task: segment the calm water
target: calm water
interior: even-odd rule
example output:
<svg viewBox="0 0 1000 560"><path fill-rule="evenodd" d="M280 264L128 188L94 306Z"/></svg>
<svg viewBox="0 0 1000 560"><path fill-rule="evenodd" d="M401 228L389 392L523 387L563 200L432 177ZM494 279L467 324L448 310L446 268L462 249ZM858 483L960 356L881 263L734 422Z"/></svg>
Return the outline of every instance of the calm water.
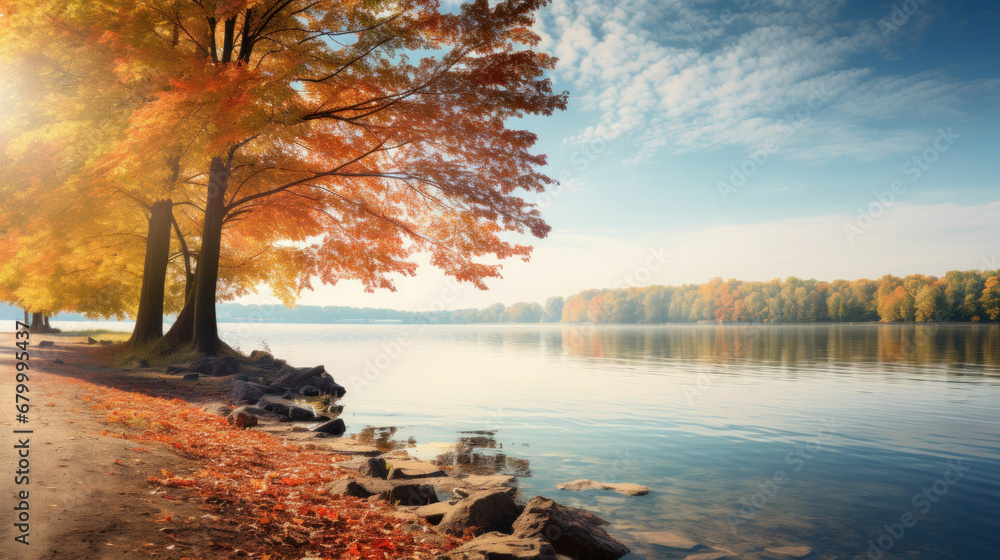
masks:
<svg viewBox="0 0 1000 560"><path fill-rule="evenodd" d="M1000 327L993 325L896 326L859 325L762 327L697 325L665 327L247 325L222 325L222 338L246 351L265 347L296 365L324 364L347 389L344 417L351 432L392 426L397 430L375 432L393 440L416 442L410 452L432 460L460 441L459 452L444 457L521 475L523 493L543 495L597 512L612 523L611 531L637 551L630 558L682 558L689 554L652 545L640 532L668 530L746 558L757 558L765 546L810 545L816 558L1000 559ZM650 496L627 497L605 492L574 493L555 490L555 484L580 478L646 484L654 489Z"/></svg>

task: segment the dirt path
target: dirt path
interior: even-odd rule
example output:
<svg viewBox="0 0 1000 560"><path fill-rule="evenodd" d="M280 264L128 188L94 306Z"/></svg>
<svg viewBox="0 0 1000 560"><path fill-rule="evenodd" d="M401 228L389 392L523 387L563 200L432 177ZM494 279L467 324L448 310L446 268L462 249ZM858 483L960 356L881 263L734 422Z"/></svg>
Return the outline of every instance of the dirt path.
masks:
<svg viewBox="0 0 1000 560"><path fill-rule="evenodd" d="M143 445L124 439L102 435L103 430L115 430L85 399L85 390L65 380L85 376L93 383L107 382L131 391L161 381L94 367L89 354L95 350L80 339L34 335L30 341L30 407L28 424L17 423L14 334L0 334L0 453L2 506L0 510L0 557L13 560L153 558L174 559L212 557L211 541L232 540L236 528L219 527L218 519L184 489L155 487L146 480L151 476L160 476L163 468L181 475L195 471L199 462L178 455L160 445ZM19 491L29 491L29 530L26 545L14 539L22 533L17 527ZM28 483L16 485L19 445L26 437L28 441ZM46 339L55 341L56 347L40 348L37 343ZM14 434L14 429L32 429L32 434ZM55 358L65 362L62 366L54 363Z"/></svg>

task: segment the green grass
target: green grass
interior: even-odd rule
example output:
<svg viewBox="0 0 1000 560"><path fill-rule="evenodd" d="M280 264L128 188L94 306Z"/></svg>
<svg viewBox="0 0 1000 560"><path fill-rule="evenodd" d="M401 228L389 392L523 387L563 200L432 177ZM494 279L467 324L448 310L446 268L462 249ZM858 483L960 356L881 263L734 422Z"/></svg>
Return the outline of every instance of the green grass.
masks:
<svg viewBox="0 0 1000 560"><path fill-rule="evenodd" d="M44 336L69 337L90 337L99 340L110 340L114 342L120 342L128 340L131 336L131 332L102 329L88 329L82 330L63 331L59 333L45 333Z"/></svg>

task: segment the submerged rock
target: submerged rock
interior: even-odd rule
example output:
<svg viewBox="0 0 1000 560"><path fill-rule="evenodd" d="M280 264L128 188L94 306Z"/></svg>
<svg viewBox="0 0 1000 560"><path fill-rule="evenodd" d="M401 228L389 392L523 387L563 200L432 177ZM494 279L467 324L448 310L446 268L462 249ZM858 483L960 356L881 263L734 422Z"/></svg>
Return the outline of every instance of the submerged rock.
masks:
<svg viewBox="0 0 1000 560"><path fill-rule="evenodd" d="M551 543L557 553L579 559L598 560L616 560L629 553L629 548L612 537L601 527L608 522L587 511L561 505L550 499L538 496L528 502L523 512L513 524L513 535L523 538L543 537Z"/></svg>
<svg viewBox="0 0 1000 560"><path fill-rule="evenodd" d="M411 459L411 460L394 461L394 465L388 474L387 478L391 480L400 479L412 479L427 478L444 477L449 476L437 466L431 463Z"/></svg>
<svg viewBox="0 0 1000 560"><path fill-rule="evenodd" d="M799 558L807 556L813 551L810 547L800 546L794 546L792 547L780 547L766 548L765 551L774 554L795 558Z"/></svg>
<svg viewBox="0 0 1000 560"><path fill-rule="evenodd" d="M688 550L696 548L699 543L670 531L658 531L654 532L645 532L635 533L636 538L644 542L675 549Z"/></svg>
<svg viewBox="0 0 1000 560"><path fill-rule="evenodd" d="M646 486L632 483L604 483L586 479L582 479L557 485L557 489L562 490L580 491L587 490L610 490L624 495L637 496L647 495L650 491L650 488Z"/></svg>
<svg viewBox="0 0 1000 560"><path fill-rule="evenodd" d="M43 340L38 343L38 347L54 347L55 345L53 341L45 340Z"/></svg>

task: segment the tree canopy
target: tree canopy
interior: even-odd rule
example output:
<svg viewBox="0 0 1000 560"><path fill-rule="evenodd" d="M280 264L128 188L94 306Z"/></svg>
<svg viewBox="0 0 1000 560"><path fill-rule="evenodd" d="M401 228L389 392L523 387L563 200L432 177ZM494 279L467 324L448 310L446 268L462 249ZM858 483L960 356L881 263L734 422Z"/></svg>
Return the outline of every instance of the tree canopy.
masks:
<svg viewBox="0 0 1000 560"><path fill-rule="evenodd" d="M393 277L417 273L413 254L430 253L432 266L481 289L500 274L504 258L529 258L532 247L508 240L506 231L544 237L550 228L523 195L554 184L541 170L546 158L531 151L537 136L508 126L524 115L549 115L566 107L566 93L554 93L546 75L556 60L535 48L539 39L530 27L542 0L475 1L449 13L432 0L369 1L263 0L219 1L47 0L3 2L6 27L0 33L0 63L14 79L2 89L12 111L5 115L0 138L6 157L0 188L13 203L0 216L0 233L11 241L4 252L10 263L0 278L0 297L30 309L128 315L152 309L151 324L159 324L151 298L166 298L168 309L182 309L169 340L216 352L215 304L267 285L288 304L315 281L359 280L366 290L394 289ZM90 302L38 291L115 295ZM73 270L85 270L86 282L74 283Z"/></svg>

